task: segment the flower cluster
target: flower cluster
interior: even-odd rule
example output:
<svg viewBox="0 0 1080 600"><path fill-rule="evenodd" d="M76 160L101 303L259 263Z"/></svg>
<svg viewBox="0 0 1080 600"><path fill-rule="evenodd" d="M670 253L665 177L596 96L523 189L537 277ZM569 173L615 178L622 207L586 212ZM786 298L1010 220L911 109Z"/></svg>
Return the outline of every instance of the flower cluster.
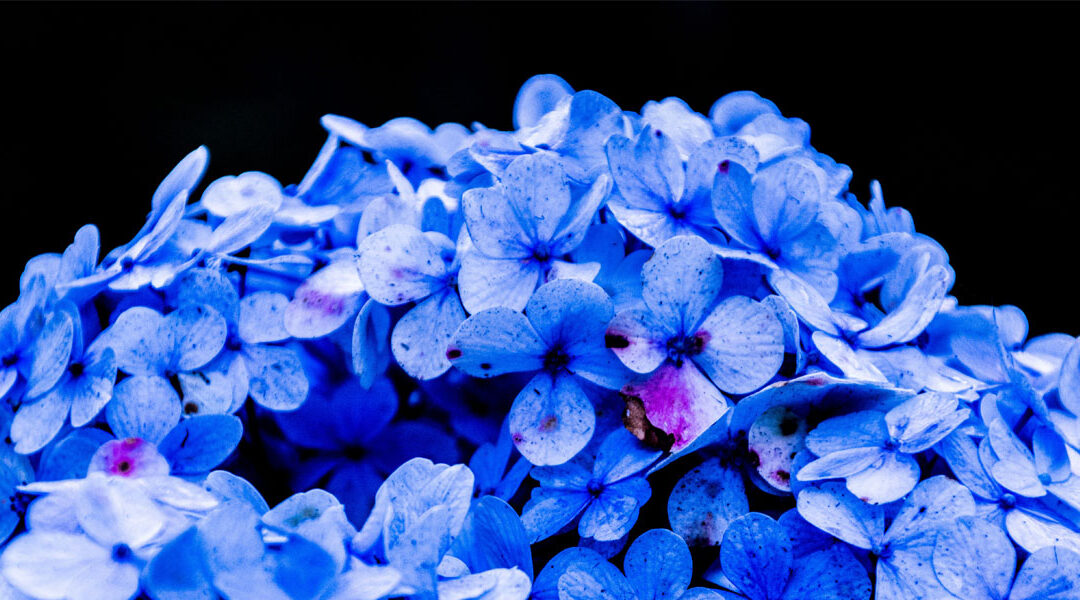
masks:
<svg viewBox="0 0 1080 600"><path fill-rule="evenodd" d="M155 190L147 223L132 241L100 257L98 230L84 226L64 253L35 256L24 268L17 300L0 312L0 539L0 597L45 599L534 599L832 600L1080 598L1080 340L1061 333L1028 338L1026 318L1015 306L961 306L950 294L955 275L940 244L916 231L908 211L886 207L876 181L865 205L848 188L851 171L810 146L808 125L749 91L724 95L705 116L672 97L630 113L595 91L575 91L560 78L543 74L527 81L514 103L514 131L396 119L374 129L335 114L322 117L328 138L301 182L284 186L267 173L249 172L201 184L209 153L201 147L184 158Z"/></svg>

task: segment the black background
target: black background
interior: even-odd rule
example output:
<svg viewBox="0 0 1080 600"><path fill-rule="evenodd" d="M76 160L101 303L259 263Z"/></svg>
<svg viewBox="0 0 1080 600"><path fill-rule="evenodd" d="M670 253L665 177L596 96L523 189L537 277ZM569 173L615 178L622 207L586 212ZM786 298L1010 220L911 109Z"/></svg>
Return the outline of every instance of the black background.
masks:
<svg viewBox="0 0 1080 600"><path fill-rule="evenodd" d="M207 180L248 170L266 170L284 183L298 182L325 137L317 118L327 112L349 115L373 127L395 116L413 116L431 125L451 121L509 128L516 89L533 73L557 72L578 89L596 89L631 111L649 100L678 95L703 114L723 93L749 88L776 102L785 114L810 122L814 147L855 169L852 190L865 201L870 179L882 180L887 204L909 208L919 230L938 239L949 251L959 279L953 291L964 304L1017 304L1027 311L1034 334L1058 330L1080 335L1080 314L1071 285L1078 279L1076 170L1080 133L1072 94L1077 58L1072 6L1055 5L963 4L522 4L78 4L0 5L2 68L2 274L0 304L14 300L23 263L37 253L63 250L81 223L93 222L101 228L105 250L127 241L140 226L157 183L183 155L203 143L211 149Z"/></svg>

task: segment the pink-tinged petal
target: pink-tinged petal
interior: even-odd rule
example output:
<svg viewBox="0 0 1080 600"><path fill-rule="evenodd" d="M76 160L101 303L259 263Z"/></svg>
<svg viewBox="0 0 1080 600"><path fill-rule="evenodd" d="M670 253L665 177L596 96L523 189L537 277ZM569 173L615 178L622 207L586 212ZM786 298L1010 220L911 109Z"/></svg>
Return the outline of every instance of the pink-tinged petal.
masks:
<svg viewBox="0 0 1080 600"><path fill-rule="evenodd" d="M798 451L803 448L808 429L806 421L797 414L783 406L777 406L767 411L753 423L748 434L748 447L750 452L757 456L757 471L768 484L780 491L790 492L794 458Z"/></svg>
<svg viewBox="0 0 1080 600"><path fill-rule="evenodd" d="M408 225L395 224L369 236L360 244L358 270L369 295L381 303L389 305L398 305L424 298L445 286L444 278L447 273L447 265L442 256L442 248L421 231Z"/></svg>
<svg viewBox="0 0 1080 600"><path fill-rule="evenodd" d="M595 410L578 384L575 378L567 376L551 376L545 373L540 373L534 377L516 397L509 413L509 426L515 446L527 460L535 465L559 465L573 458L591 439L595 426Z"/></svg>
<svg viewBox="0 0 1080 600"><path fill-rule="evenodd" d="M669 447L664 449L676 452L686 447L718 420L728 408L728 402L718 389L691 363L684 363L681 367L669 362L660 367L646 380L624 386L622 393L628 404L625 421L628 429L640 439L649 443L651 437L656 436ZM643 408L643 414L638 414L637 406ZM658 429L663 435L657 434L651 429Z"/></svg>
<svg viewBox="0 0 1080 600"><path fill-rule="evenodd" d="M667 356L666 342L670 334L651 311L643 309L633 309L619 313L609 324L605 336L605 343L628 368L639 373L650 373L660 366Z"/></svg>
<svg viewBox="0 0 1080 600"><path fill-rule="evenodd" d="M168 462L157 450L153 444L138 438L127 438L122 440L112 440L104 444L96 451L91 459L88 472L101 472L108 475L135 478L168 475L170 470Z"/></svg>
<svg viewBox="0 0 1080 600"><path fill-rule="evenodd" d="M324 336L336 330L350 320L359 311L361 295L364 288L353 260L342 260L331 263L315 273L299 286L284 313L284 325L289 334L298 338L315 338Z"/></svg>

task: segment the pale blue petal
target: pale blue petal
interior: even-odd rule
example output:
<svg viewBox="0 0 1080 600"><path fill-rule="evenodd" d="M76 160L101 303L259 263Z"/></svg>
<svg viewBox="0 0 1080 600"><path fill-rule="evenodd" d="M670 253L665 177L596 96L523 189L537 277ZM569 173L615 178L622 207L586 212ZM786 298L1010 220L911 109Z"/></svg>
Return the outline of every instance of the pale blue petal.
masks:
<svg viewBox="0 0 1080 600"><path fill-rule="evenodd" d="M456 293L450 289L422 301L397 321L391 336L391 348L398 363L410 376L424 380L438 377L452 366L446 354L452 337L466 318L465 312Z"/></svg>
<svg viewBox="0 0 1080 600"><path fill-rule="evenodd" d="M600 348L600 341L608 322L613 318L613 309L610 299L600 286L574 279L560 279L542 285L529 300L525 308L527 318L547 348L562 348L570 357Z"/></svg>
<svg viewBox="0 0 1080 600"><path fill-rule="evenodd" d="M735 296L725 300L712 311L702 324L696 335L706 334L704 348L693 359L719 388L727 393L744 394L753 391L767 383L778 371L784 359L784 332L775 312L768 307L744 296Z"/></svg>
<svg viewBox="0 0 1080 600"><path fill-rule="evenodd" d="M912 454L920 452L934 445L962 424L972 414L967 408L959 409L959 403L955 395L932 392L925 392L914 397L888 412L885 417L892 439L898 443L898 447L901 452Z"/></svg>
<svg viewBox="0 0 1080 600"><path fill-rule="evenodd" d="M636 596L633 589L622 574L612 565L606 562L590 565L590 570L586 571L576 565L569 567L565 573L558 579L559 600L635 600Z"/></svg>
<svg viewBox="0 0 1080 600"><path fill-rule="evenodd" d="M902 498L916 486L921 475L919 464L912 456L895 452L882 453L881 458L867 469L847 477L846 484L849 490L862 501L874 504L885 504Z"/></svg>
<svg viewBox="0 0 1080 600"><path fill-rule="evenodd" d="M309 383L300 359L292 348L268 346L247 346L243 349L247 370L250 377L249 393L252 399L261 406L276 411L294 410L302 404L308 395Z"/></svg>
<svg viewBox="0 0 1080 600"><path fill-rule="evenodd" d="M1080 597L1080 556L1074 551L1062 548L1048 548L1037 551L1028 557L1017 576L1009 596L1010 600L1074 600Z"/></svg>
<svg viewBox="0 0 1080 600"><path fill-rule="evenodd" d="M61 429L67 419L71 404L70 399L64 395L62 387L34 401L25 403L17 411L11 424L10 437L15 444L15 451L23 454L31 454L46 446Z"/></svg>
<svg viewBox="0 0 1080 600"><path fill-rule="evenodd" d="M513 126L517 129L527 128L538 124L542 117L555 109L558 105L572 96L574 92L573 88L559 76L550 74L540 74L532 77L525 82L520 89L515 100Z"/></svg>
<svg viewBox="0 0 1080 600"><path fill-rule="evenodd" d="M909 341L919 335L934 318L944 299L951 282L951 276L945 267L934 265L922 273L901 304L872 328L859 334L856 340L859 345L870 348L876 348Z"/></svg>
<svg viewBox="0 0 1080 600"><path fill-rule="evenodd" d="M257 206L267 206L274 210L280 207L284 200L280 183L274 178L266 173L251 171L235 176L223 176L210 183L200 197L199 204L216 217L225 218Z"/></svg>
<svg viewBox="0 0 1080 600"><path fill-rule="evenodd" d="M670 329L683 333L689 334L695 330L716 298L722 286L723 270L721 259L703 239L690 236L678 236L664 243L645 264L642 272L644 301Z"/></svg>
<svg viewBox="0 0 1080 600"><path fill-rule="evenodd" d="M671 492L667 504L667 514L672 529L693 546L719 546L731 521L749 512L749 506L741 473L737 470L723 467L718 458L711 458L682 477Z"/></svg>
<svg viewBox="0 0 1080 600"><path fill-rule="evenodd" d="M566 215L561 219L559 227L548 244L550 254L557 256L566 254L574 250L583 242L598 211L611 194L612 183L610 177L602 173L586 191L586 192L574 201Z"/></svg>
<svg viewBox="0 0 1080 600"><path fill-rule="evenodd" d="M1071 475L1069 458L1065 441L1054 431L1048 427L1038 427L1032 435L1032 449L1036 470L1040 475L1047 474L1052 482L1062 482Z"/></svg>
<svg viewBox="0 0 1080 600"><path fill-rule="evenodd" d="M974 515L975 503L970 491L957 482L941 474L924 480L918 484L907 498L890 525L886 535L888 543L897 547L912 548L932 543L934 533L940 527L961 517Z"/></svg>
<svg viewBox="0 0 1080 600"><path fill-rule="evenodd" d="M685 171L678 150L669 137L646 126L634 141L619 135L610 137L606 145L606 151L613 178L622 201L630 208L660 212L674 207L682 196L685 182ZM644 239L647 243L654 244L655 240Z"/></svg>
<svg viewBox="0 0 1080 600"><path fill-rule="evenodd" d="M1080 414L1080 338L1077 339L1070 348L1063 361L1058 383L1059 396L1063 405L1073 414Z"/></svg>
<svg viewBox="0 0 1080 600"><path fill-rule="evenodd" d="M854 412L824 420L807 435L806 444L809 449L819 456L824 456L835 452L854 448L881 447L890 439L883 413L875 410Z"/></svg>
<svg viewBox="0 0 1080 600"><path fill-rule="evenodd" d="M935 450L948 464L954 476L980 498L988 500L997 500L1002 495L1002 488L989 476L980 460L978 449L971 437L961 431L955 431L935 445Z"/></svg>
<svg viewBox="0 0 1080 600"><path fill-rule="evenodd" d="M522 521L529 535L530 544L552 536L578 516L589 504L591 497L585 490L561 490L540 487L534 490L532 496L522 511Z"/></svg>
<svg viewBox="0 0 1080 600"><path fill-rule="evenodd" d="M868 600L871 596L871 584L864 566L854 557L849 549L842 546L836 545L801 558L796 565L780 600L799 600L811 598L825 600Z"/></svg>
<svg viewBox="0 0 1080 600"><path fill-rule="evenodd" d="M205 242L204 250L209 253L227 255L242 249L257 241L269 228L273 222L275 208L267 205L257 205L226 217L223 222L215 227L209 239Z"/></svg>
<svg viewBox="0 0 1080 600"><path fill-rule="evenodd" d="M278 342L290 337L284 326L284 312L290 300L282 293L270 291L256 291L246 295L239 303L237 327L237 333L247 344Z"/></svg>
<svg viewBox="0 0 1080 600"><path fill-rule="evenodd" d="M798 481L814 481L823 479L846 478L871 468L876 463L882 462L889 453L879 447L860 447L834 451L804 466L797 472L796 477Z"/></svg>
<svg viewBox="0 0 1080 600"><path fill-rule="evenodd" d="M614 483L641 472L661 456L662 452L646 447L625 428L619 428L609 434L600 445L593 468L593 474L608 484Z"/></svg>
<svg viewBox="0 0 1080 600"><path fill-rule="evenodd" d="M152 198L152 209L156 212L162 205L180 194L189 194L197 185L206 169L209 157L208 149L204 146L200 146L184 157L161 182L155 191Z"/></svg>
<svg viewBox="0 0 1080 600"><path fill-rule="evenodd" d="M624 569L628 581L636 591L638 600L675 600L680 598L690 583L693 570L692 558L688 547L681 537L665 529L652 529L640 535L629 548L624 559Z"/></svg>
<svg viewBox="0 0 1080 600"><path fill-rule="evenodd" d="M227 335L227 324L224 317L214 309L206 305L185 305L167 315L165 326L173 332L174 348L169 366L178 371L189 371L205 365L216 356L224 347Z"/></svg>
<svg viewBox="0 0 1080 600"><path fill-rule="evenodd" d="M827 482L805 488L799 492L797 499L797 510L804 519L820 529L856 547L869 550L877 547L883 542L885 513L882 507L864 503L848 491L841 482Z"/></svg>
<svg viewBox="0 0 1080 600"><path fill-rule="evenodd" d="M652 311L641 309L631 309L619 313L609 324L605 334L605 345L610 348L623 364L637 373L651 373L668 357L667 341L675 334L660 321Z"/></svg>
<svg viewBox="0 0 1080 600"><path fill-rule="evenodd" d="M608 563L605 559L595 551L582 547L572 547L564 550L555 555L541 570L537 575L532 588L531 596L532 600L560 600L558 594L558 580L569 568L574 566L586 572L593 572L601 564Z"/></svg>
<svg viewBox="0 0 1080 600"><path fill-rule="evenodd" d="M1004 421L999 418L990 423L988 437L991 447L999 460L991 467L990 472L998 483L1016 493L1030 497L1039 497L1046 494L1045 488L1040 481L1031 452L1016 436Z"/></svg>
<svg viewBox="0 0 1080 600"><path fill-rule="evenodd" d="M113 399L106 408L106 418L114 434L119 438L140 438L154 444L160 443L171 429L179 422L181 413L180 400L176 392L166 379L156 376L137 375L127 378L116 385Z"/></svg>
<svg viewBox="0 0 1080 600"><path fill-rule="evenodd" d="M364 387L370 387L379 375L383 373L389 363L389 355L386 351L390 329L390 317L386 308L370 298L360 310L354 323L351 348L352 368Z"/></svg>
<svg viewBox="0 0 1080 600"><path fill-rule="evenodd" d="M516 397L509 413L509 425L513 441L519 452L534 465L551 465L560 464L570 459L588 443L592 436L596 418L594 408L574 379L567 376L551 376L545 373L540 373L534 377Z"/></svg>
<svg viewBox="0 0 1080 600"><path fill-rule="evenodd" d="M543 356L548 350L527 318L516 310L497 306L475 314L462 323L451 339L446 355L454 366L475 377L490 377L512 372L539 370L543 365Z"/></svg>
<svg viewBox="0 0 1080 600"><path fill-rule="evenodd" d="M948 525L937 535L933 556L934 571L938 579L945 588L960 598L981 599L1005 598L1008 593L1016 567L1016 553L1009 539L999 526L968 516Z"/></svg>
<svg viewBox="0 0 1080 600"><path fill-rule="evenodd" d="M514 310L522 310L541 279L543 264L533 261L526 262L516 259L503 259L489 258L475 251L464 253L459 274L459 291L464 308L471 314L493 307L507 307Z"/></svg>
<svg viewBox="0 0 1080 600"><path fill-rule="evenodd" d="M1010 537L1018 546L1028 552L1033 553L1043 548L1054 546L1064 547L1076 552L1080 552L1080 533L1046 515L1022 509L1015 509L1007 512L1005 516L1005 524Z"/></svg>
<svg viewBox="0 0 1080 600"><path fill-rule="evenodd" d="M422 299L446 286L447 264L442 257L442 248L434 243L420 230L407 225L392 225L366 238L358 248L359 258L357 267L365 289L371 297L383 304L398 305Z"/></svg>
<svg viewBox="0 0 1080 600"><path fill-rule="evenodd" d="M793 564L792 549L790 541L778 523L764 514L752 512L733 521L725 533L721 546L720 559L724 574L743 594L755 600L766 600L780 597L788 582Z"/></svg>
<svg viewBox="0 0 1080 600"><path fill-rule="evenodd" d="M71 315L66 311L57 311L46 323L29 350L31 357L29 372L27 378L25 395L29 398L34 398L46 392L56 384L67 367L71 354L73 342L74 325Z"/></svg>
<svg viewBox="0 0 1080 600"><path fill-rule="evenodd" d="M296 289L292 300L286 308L284 314L284 327L294 337L306 339L322 337L335 331L352 318L360 308L363 287L353 259L345 259L332 262L315 273Z"/></svg>

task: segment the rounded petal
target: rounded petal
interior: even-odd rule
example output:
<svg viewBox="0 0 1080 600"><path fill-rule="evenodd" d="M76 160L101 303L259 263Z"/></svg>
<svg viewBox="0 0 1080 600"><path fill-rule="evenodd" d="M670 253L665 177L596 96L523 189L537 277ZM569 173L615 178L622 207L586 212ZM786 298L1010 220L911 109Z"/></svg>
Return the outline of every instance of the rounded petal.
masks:
<svg viewBox="0 0 1080 600"><path fill-rule="evenodd" d="M465 312L456 293L452 289L425 299L398 320L391 335L391 347L395 358L408 375L420 379L434 379L452 367L447 355L447 349L455 332L466 318Z"/></svg>
<svg viewBox="0 0 1080 600"><path fill-rule="evenodd" d="M526 317L517 311L508 308L498 307L485 310L470 317L462 323L453 336L445 355L454 366L475 377L490 377L511 372L539 370L543 365L542 358L547 349Z"/></svg>
<svg viewBox="0 0 1080 600"><path fill-rule="evenodd" d="M701 326L696 335L704 335L705 343L701 353L692 358L721 390L735 394L745 394L760 388L776 374L784 360L784 332L776 313L768 307L744 296L735 296L724 301L712 311Z"/></svg>
<svg viewBox="0 0 1080 600"><path fill-rule="evenodd" d="M723 270L721 259L704 240L695 236L678 236L663 243L645 264L642 272L644 301L670 329L688 334L695 330L716 298L722 286Z"/></svg>
<svg viewBox="0 0 1080 600"><path fill-rule="evenodd" d="M358 270L365 289L371 297L383 304L396 305L419 300L445 287L448 265L443 256L442 248L433 243L421 230L407 225L392 225L367 237L359 247Z"/></svg>
<svg viewBox="0 0 1080 600"><path fill-rule="evenodd" d="M338 329L353 317L360 308L361 295L364 289L353 259L334 261L316 272L297 288L291 301L284 311L284 327L294 337L307 339L322 337Z"/></svg>
<svg viewBox="0 0 1080 600"><path fill-rule="evenodd" d="M180 420L181 410L180 400L176 392L166 379L156 376L146 376L138 375L126 379L117 384L114 397L106 409L106 418L113 432L119 438L141 438L155 444L160 443L165 436Z"/></svg>
<svg viewBox="0 0 1080 600"><path fill-rule="evenodd" d="M690 471L679 480L668 498L667 513L672 529L693 546L719 546L729 523L750 511L742 475L738 470L725 468L717 458L712 458Z"/></svg>
<svg viewBox="0 0 1080 600"><path fill-rule="evenodd" d="M516 397L509 414L509 425L513 441L519 452L534 465L556 465L566 462L580 451L592 437L596 416L592 405L579 386L571 377L550 375L542 373L535 376Z"/></svg>

